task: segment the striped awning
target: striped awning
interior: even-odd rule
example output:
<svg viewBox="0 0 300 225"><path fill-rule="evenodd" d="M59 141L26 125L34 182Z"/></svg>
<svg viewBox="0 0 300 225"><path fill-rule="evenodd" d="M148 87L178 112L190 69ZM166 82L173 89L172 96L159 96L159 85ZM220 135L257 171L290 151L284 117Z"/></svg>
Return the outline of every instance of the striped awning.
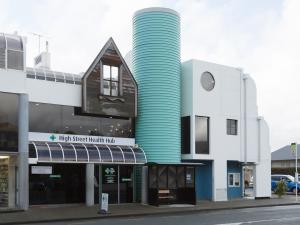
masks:
<svg viewBox="0 0 300 225"><path fill-rule="evenodd" d="M67 163L93 163L126 164L145 164L147 161L146 156L143 149L129 146L114 146L102 145L70 143L46 142L30 142L29 147L29 159L34 160L37 162L44 162Z"/></svg>

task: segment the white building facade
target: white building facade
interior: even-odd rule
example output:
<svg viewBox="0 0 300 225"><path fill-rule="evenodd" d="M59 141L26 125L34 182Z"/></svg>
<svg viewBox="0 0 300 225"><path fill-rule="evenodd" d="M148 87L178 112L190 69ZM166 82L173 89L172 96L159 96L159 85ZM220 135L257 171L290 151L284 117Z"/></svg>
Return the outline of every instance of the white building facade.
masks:
<svg viewBox="0 0 300 225"><path fill-rule="evenodd" d="M203 162L204 166L198 168L196 175L198 178L198 183L196 177L197 200L210 199L214 201L222 201L243 196L243 166L251 164L254 168L254 196L257 198L271 197L270 176L271 172L270 161L269 130L264 118L258 116L256 97L256 87L252 78L239 69L198 60L190 60L182 63L182 97L181 102L183 132L189 129L190 135L183 135L182 152L182 161ZM206 179L206 184L202 185L203 179Z"/></svg>

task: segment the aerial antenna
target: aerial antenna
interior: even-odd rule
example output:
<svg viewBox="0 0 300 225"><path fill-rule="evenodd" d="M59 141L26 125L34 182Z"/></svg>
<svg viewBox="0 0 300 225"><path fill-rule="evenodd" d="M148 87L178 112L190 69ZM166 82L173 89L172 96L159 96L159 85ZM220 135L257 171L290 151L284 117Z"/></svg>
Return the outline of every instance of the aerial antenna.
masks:
<svg viewBox="0 0 300 225"><path fill-rule="evenodd" d="M41 38L51 38L48 36L37 33L30 32L32 33L30 34L37 36L38 38L39 45L38 46L38 52L40 55L40 44ZM46 46L48 46L48 40L46 43Z"/></svg>

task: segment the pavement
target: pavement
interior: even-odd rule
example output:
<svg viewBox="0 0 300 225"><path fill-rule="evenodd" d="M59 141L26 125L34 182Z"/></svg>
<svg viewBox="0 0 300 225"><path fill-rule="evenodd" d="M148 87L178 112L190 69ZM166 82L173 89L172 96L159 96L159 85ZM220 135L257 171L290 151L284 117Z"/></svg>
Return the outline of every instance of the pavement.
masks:
<svg viewBox="0 0 300 225"><path fill-rule="evenodd" d="M108 218L127 217L141 217L153 215L172 214L197 213L198 212L219 210L226 209L236 209L273 206L296 205L300 205L300 198L297 203L294 195L286 195L280 198L274 195L269 199L261 199L257 200L251 199L243 199L220 202L202 201L198 202L197 205L173 205L156 207L154 206L138 204L137 203L116 205L109 205L109 215L98 214L98 206L94 206L88 207L82 204L74 205L58 205L36 206L32 206L26 211L0 211L0 225L35 223L80 220Z"/></svg>

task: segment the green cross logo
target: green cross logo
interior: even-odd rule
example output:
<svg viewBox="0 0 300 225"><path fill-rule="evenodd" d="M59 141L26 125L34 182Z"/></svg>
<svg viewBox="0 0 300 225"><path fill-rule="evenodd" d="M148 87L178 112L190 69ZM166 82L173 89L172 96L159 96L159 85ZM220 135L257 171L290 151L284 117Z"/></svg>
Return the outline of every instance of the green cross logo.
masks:
<svg viewBox="0 0 300 225"><path fill-rule="evenodd" d="M53 142L56 138L56 136L52 134L50 137L50 138Z"/></svg>

